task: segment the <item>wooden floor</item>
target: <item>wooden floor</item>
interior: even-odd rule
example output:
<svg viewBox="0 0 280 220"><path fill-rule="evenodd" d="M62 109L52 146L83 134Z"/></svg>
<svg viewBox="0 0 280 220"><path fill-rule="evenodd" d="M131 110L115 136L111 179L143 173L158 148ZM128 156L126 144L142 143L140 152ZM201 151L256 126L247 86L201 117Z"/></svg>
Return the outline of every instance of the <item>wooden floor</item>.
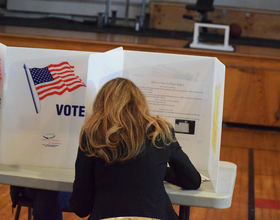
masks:
<svg viewBox="0 0 280 220"><path fill-rule="evenodd" d="M190 219L195 220L264 220L276 220L280 219L280 142L280 133L276 131L260 130L252 130L248 129L224 127L222 133L222 143L220 160L234 162L237 166L237 175L232 204L230 208L221 210L192 207ZM5 33L19 35L27 35L42 36L58 38L66 38L125 43L147 45L152 45L160 47L173 47L182 48L187 42L183 40L126 36L118 35L77 32L17 27L0 26L0 34ZM9 186L4 185L0 185L0 220L11 220L15 217L12 213L11 203L9 195ZM276 57L280 57L280 50L271 48L253 47L234 45L236 49L235 53L248 54ZM64 220L68 220L81 219L70 213L64 213ZM24 208L20 219L27 219L27 212ZM175 210L178 211L178 206L174 205Z"/></svg>

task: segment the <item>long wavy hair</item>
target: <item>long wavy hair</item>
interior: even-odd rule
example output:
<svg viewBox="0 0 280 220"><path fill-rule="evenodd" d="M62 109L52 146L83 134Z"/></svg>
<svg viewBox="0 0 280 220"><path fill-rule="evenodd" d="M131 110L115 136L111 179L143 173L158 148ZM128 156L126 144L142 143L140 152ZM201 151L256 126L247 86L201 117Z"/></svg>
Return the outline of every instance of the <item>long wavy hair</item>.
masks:
<svg viewBox="0 0 280 220"><path fill-rule="evenodd" d="M91 157L97 157L102 158L108 163L120 162L128 160L137 156L144 147L145 138L151 139L154 146L157 148L156 141L161 140L167 145L175 141L171 131L172 126L165 120L159 117L152 117L149 112L148 104L144 95L136 85L130 80L123 78L116 78L106 83L99 91L95 99L91 113L86 119L80 133L80 139L79 141L81 150Z"/></svg>

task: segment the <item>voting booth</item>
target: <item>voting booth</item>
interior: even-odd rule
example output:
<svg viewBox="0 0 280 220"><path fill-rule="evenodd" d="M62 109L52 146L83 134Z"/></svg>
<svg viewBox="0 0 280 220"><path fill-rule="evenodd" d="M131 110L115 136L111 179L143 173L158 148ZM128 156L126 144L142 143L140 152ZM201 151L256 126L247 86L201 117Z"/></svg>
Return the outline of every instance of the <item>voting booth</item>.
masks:
<svg viewBox="0 0 280 220"><path fill-rule="evenodd" d="M209 57L130 51L126 51L121 48L102 53L10 47L0 44L0 96L1 100L0 111L0 164L51 167L73 169L78 148L79 133L85 118L90 111L95 96L100 88L108 81L116 77L124 77L133 81L142 91L146 96L152 115L158 115L168 120L174 127L178 141L198 170L206 171L206 176L210 178L215 191L217 191L218 165L219 161L222 121L225 67L217 58Z"/></svg>

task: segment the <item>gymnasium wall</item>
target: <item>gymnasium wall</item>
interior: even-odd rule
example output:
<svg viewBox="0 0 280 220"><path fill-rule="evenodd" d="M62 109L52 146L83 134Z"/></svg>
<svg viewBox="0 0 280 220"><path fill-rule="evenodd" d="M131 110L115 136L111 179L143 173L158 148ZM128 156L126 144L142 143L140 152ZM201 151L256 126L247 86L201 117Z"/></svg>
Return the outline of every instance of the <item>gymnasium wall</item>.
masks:
<svg viewBox="0 0 280 220"><path fill-rule="evenodd" d="M214 5L217 6L235 7L240 8L254 9L265 10L280 11L280 4L279 0L233 0L214 0ZM181 2L186 4L190 3L194 4L197 0L172 0L169 2Z"/></svg>
<svg viewBox="0 0 280 220"><path fill-rule="evenodd" d="M50 13L67 14L72 15L95 16L99 13L105 11L106 0L55 0L57 1L49 0L4 0L0 1L0 5L2 1L3 2L7 2L7 8L10 10L35 12ZM234 0L236 1L228 0L214 0L214 6L220 6L242 8L264 10L269 10L276 11L280 12L280 5L279 0ZM146 12L149 13L149 9L148 6L150 2L153 2L153 0L130 0L129 3L128 13L128 17L134 19L141 14L142 4L145 3L146 5ZM117 11L117 17L124 17L126 8L127 0L110 0L110 6L109 11L113 10ZM160 2L183 3L195 3L196 0L164 0Z"/></svg>
<svg viewBox="0 0 280 220"><path fill-rule="evenodd" d="M262 38L280 40L280 11L274 11L254 9L220 6L215 6L215 12L208 12L208 17L213 23L218 24L222 24L229 25L233 23L236 23L240 25L242 29L242 37ZM189 32L193 32L195 20L183 19L184 14L196 17L198 17L196 12L192 11L188 11L185 9L186 3L178 2L154 1L150 1L149 9L150 13L150 28L165 30L184 31ZM278 4L280 5L280 1Z"/></svg>

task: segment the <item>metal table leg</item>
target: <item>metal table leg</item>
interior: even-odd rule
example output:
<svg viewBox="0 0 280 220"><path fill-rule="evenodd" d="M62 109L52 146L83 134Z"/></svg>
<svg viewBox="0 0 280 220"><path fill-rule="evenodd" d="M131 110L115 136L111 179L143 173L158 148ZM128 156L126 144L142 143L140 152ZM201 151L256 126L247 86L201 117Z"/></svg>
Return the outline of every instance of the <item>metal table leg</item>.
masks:
<svg viewBox="0 0 280 220"><path fill-rule="evenodd" d="M179 220L189 220L190 212L190 206L180 206L179 213Z"/></svg>
<svg viewBox="0 0 280 220"><path fill-rule="evenodd" d="M104 23L104 24L108 24L109 13L110 1L111 0L106 0L105 10Z"/></svg>
<svg viewBox="0 0 280 220"><path fill-rule="evenodd" d="M142 28L144 23L145 15L145 11L146 1L144 0L142 0L142 7L141 11L140 24L141 29Z"/></svg>
<svg viewBox="0 0 280 220"><path fill-rule="evenodd" d="M128 26L129 14L129 10L130 0L126 0L125 9L125 19L124 20L125 26Z"/></svg>

